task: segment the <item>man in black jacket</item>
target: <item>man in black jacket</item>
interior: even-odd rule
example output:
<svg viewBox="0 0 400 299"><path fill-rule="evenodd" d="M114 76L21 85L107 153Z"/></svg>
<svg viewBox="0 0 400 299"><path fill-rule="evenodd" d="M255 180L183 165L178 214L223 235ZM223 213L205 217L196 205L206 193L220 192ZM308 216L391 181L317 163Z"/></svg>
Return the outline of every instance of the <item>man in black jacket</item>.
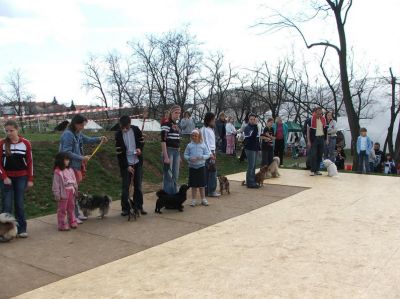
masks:
<svg viewBox="0 0 400 299"><path fill-rule="evenodd" d="M121 198L122 216L127 216L129 213L129 187L133 179L134 193L134 208L141 212L142 216L148 213L143 210L142 176L143 174L143 157L142 152L144 145L144 139L141 131L137 126L131 125L131 120L129 116L122 116L119 121L120 129L116 132L115 137L117 154L122 180L122 191Z"/></svg>
<svg viewBox="0 0 400 299"><path fill-rule="evenodd" d="M257 116L251 112L249 115L249 121L248 125L244 128L244 135L245 139L244 141L246 154L248 162L248 166L246 174L246 182L247 188L259 188L260 186L256 183L255 176L256 162L257 158L257 154L259 150L259 144L260 132L258 131L257 120Z"/></svg>

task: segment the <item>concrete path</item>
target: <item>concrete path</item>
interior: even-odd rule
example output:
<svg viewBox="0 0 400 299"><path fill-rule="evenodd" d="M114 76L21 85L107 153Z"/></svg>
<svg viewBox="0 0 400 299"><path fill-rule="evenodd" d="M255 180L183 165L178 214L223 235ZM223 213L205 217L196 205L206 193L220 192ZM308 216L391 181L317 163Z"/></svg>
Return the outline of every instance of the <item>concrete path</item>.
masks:
<svg viewBox="0 0 400 299"><path fill-rule="evenodd" d="M237 216L292 195L305 189L296 187L276 186L256 191L257 196L250 198L246 188L242 187L239 182L231 182L231 195L224 195L218 200L210 199L210 207L194 207L186 206L185 212L167 211L160 215L154 213L155 199L155 194L147 194L145 198L145 207L149 214L131 222L119 215L120 209L119 201L113 202L111 214L104 220L92 218L87 221L76 230L67 232L58 232L56 228L56 216L52 215L34 219L28 222L29 239L14 240L12 243L0 244L0 298L8 298L76 274L125 257L228 219ZM87 296L75 296L83 298Z"/></svg>
<svg viewBox="0 0 400 299"><path fill-rule="evenodd" d="M282 178L268 181L268 185L262 190L236 189L232 196L240 196L242 201L252 203L261 200L271 190L279 190L271 184L292 185L311 188L274 203L249 212L119 260L59 281L20 296L24 298L237 298L400 298L400 177L390 177L343 174L338 178L320 177L310 177L307 171L281 170ZM239 174L231 177L240 181L245 174ZM228 198L220 202L230 203ZM179 217L189 217L188 213Z"/></svg>

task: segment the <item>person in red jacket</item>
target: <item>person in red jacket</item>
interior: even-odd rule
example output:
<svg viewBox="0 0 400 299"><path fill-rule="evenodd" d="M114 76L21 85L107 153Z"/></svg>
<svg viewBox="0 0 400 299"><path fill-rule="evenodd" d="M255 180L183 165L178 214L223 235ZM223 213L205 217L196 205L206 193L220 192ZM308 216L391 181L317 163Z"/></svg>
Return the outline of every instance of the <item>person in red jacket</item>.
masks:
<svg viewBox="0 0 400 299"><path fill-rule="evenodd" d="M7 138L0 140L0 185L3 195L2 208L2 212L10 213L11 215L13 198L14 197L15 216L18 223L18 236L22 238L28 237L27 230L27 224L25 219L24 206L24 198L26 187L33 187L33 166L31 145L29 141L18 135L18 125L14 120L9 120L4 125Z"/></svg>

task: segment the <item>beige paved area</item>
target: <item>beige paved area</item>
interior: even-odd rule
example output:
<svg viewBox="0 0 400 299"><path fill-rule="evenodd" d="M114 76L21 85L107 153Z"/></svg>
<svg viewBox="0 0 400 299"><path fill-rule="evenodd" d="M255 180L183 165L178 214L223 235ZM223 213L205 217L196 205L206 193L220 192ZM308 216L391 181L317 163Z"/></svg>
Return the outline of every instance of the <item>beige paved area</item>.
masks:
<svg viewBox="0 0 400 299"><path fill-rule="evenodd" d="M165 242L250 211L282 199L305 189L302 188L279 186L262 190L257 190L257 196L249 200L245 200L248 194L246 189L237 182L232 182L232 192L231 196L223 196L220 200L210 199L211 207L187 207L184 213L173 211L165 211L162 215L154 214L155 198L154 194L147 194L145 200L145 206L149 213L135 222L127 222L126 218L119 216L119 201L113 203L110 215L102 221L97 219L91 219L74 231L68 232L57 232L56 227L56 216L52 215L31 220L28 224L30 238L23 240L16 240L7 244L0 244L0 298L8 298L35 289L39 287L119 259L136 253ZM64 297L71 298L68 294Z"/></svg>
<svg viewBox="0 0 400 299"><path fill-rule="evenodd" d="M203 229L130 256L54 283L26 294L20 298L135 298L342 298L400 298L400 178L343 174L339 178L309 177L307 172L282 170L282 178L269 181L269 184L295 185L312 188L275 203ZM244 199L250 202L259 196L259 191L249 190ZM241 180L244 174L238 174L230 178ZM264 193L273 186L265 186Z"/></svg>

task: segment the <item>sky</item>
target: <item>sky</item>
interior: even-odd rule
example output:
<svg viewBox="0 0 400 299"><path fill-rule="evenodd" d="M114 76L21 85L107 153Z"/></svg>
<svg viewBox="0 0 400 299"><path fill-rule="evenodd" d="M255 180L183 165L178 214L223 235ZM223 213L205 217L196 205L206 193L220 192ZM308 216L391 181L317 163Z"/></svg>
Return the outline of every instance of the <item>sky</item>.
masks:
<svg viewBox="0 0 400 299"><path fill-rule="evenodd" d="M0 88L4 88L4 79L11 70L17 68L21 69L28 83L28 90L33 94L36 101L51 101L54 96L62 103L94 104L98 103L92 94L88 94L82 86L83 76L83 64L90 53L103 55L114 49L124 53L129 53L128 41L140 41L148 34L159 34L189 25L190 32L196 36L204 52L213 51L222 51L228 61L239 70L243 68L252 68L258 63L265 61L273 64L288 55L299 56L312 66L321 53L321 49L306 50L302 41L295 33L286 30L273 33L263 33L263 28L251 26L261 19L269 19L274 8L286 15L292 15L299 11L305 12L311 0L149 0L145 1L127 0L0 0ZM395 73L400 74L400 41L396 33L400 28L400 0L354 0L346 29L349 45L353 49L356 64L360 70L379 68L380 74L386 74L390 65ZM318 22L303 26L307 38L313 41L323 38L336 41L334 24L327 22ZM336 62L333 55L330 62Z"/></svg>

